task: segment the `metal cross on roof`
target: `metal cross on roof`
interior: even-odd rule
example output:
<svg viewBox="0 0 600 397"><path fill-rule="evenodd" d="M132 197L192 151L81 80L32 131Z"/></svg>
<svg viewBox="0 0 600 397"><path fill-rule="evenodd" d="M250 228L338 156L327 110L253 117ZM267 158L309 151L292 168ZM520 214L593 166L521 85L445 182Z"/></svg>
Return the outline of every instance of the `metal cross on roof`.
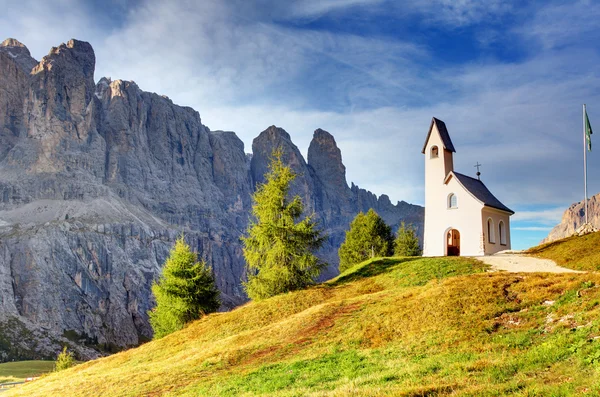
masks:
<svg viewBox="0 0 600 397"><path fill-rule="evenodd" d="M478 180L480 180L480 176L481 174L479 167L483 166L478 161L474 167L478 168L477 169L477 173L476 173Z"/></svg>

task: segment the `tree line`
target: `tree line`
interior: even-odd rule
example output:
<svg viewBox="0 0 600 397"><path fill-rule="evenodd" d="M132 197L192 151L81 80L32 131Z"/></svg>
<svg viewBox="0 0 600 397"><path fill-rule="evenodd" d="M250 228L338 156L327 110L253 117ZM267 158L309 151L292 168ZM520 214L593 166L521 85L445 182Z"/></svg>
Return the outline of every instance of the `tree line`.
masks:
<svg viewBox="0 0 600 397"><path fill-rule="evenodd" d="M244 256L246 263L247 279L243 286L248 297L253 300L262 300L282 293L303 289L313 284L327 264L320 260L315 254L327 238L317 224L314 215L302 217L304 206L299 195L289 199L289 188L297 175L283 163L281 150L274 150L264 182L260 184L253 196L252 216L246 234L242 238ZM161 275L152 285L152 292L157 304L149 313L150 323L153 329L155 338L161 338L184 327L189 322L217 310L220 306L219 295L212 268L202 261L181 236L176 242L163 267ZM339 271L343 272L369 258L392 256L420 256L421 252L415 229L402 223L395 237L392 230L374 210L370 209L367 213L359 213L352 222L338 253L340 260Z"/></svg>

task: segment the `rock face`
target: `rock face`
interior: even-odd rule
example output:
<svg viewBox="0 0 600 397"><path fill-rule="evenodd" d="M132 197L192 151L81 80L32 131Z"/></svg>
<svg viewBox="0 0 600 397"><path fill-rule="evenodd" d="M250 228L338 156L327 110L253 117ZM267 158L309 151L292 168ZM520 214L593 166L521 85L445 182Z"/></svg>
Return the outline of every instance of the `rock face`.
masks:
<svg viewBox="0 0 600 397"><path fill-rule="evenodd" d="M422 226L423 208L402 202L392 206L387 196L378 197L353 185L348 187L340 152L332 135L317 129L306 162L286 131L270 126L254 140L252 156L246 154L241 140L233 132L211 131L202 124L198 111L173 104L168 98L143 91L133 82L103 78L94 83L95 54L88 43L72 40L53 49L39 63L31 57L26 47L12 38L0 44L0 240L0 359L52 357L67 343L84 359L140 343L152 336L146 312L154 306L149 289L176 238L184 231L186 239L213 268L225 310L246 301L241 282L245 276L240 237L246 229L256 184L261 182L274 147L282 147L285 160L299 175L291 191L304 197L308 213L314 212L331 239L319 254L332 265L324 277L336 274L337 250L355 213L374 208L393 226L403 220Z"/></svg>
<svg viewBox="0 0 600 397"><path fill-rule="evenodd" d="M543 243L549 242L571 236L585 223L585 216L584 201L572 204L563 215L561 222L551 230L549 234L542 242ZM600 229L600 193L588 199L588 218L591 225L597 229Z"/></svg>

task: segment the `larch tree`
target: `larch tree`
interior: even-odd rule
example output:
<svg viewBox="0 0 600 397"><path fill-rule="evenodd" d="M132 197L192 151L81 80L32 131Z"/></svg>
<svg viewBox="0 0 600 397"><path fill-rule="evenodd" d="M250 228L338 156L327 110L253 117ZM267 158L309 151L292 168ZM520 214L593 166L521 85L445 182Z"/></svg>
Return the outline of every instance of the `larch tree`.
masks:
<svg viewBox="0 0 600 397"><path fill-rule="evenodd" d="M356 264L373 257L380 257L391 256L393 252L394 237L391 229L373 209L369 209L367 213L360 212L350 224L350 228L346 233L345 240L340 247L338 252L340 260L339 269L343 272Z"/></svg>
<svg viewBox="0 0 600 397"><path fill-rule="evenodd" d="M246 236L242 237L243 251L247 266L247 280L244 284L245 291L252 300L262 300L286 292L302 289L314 283L326 264L313 255L322 245L325 239L312 216L305 217L300 220L304 209L300 196L288 199L290 185L297 175L282 160L282 150L276 149L272 155L264 183L259 185L253 196L252 218L248 227Z"/></svg>
<svg viewBox="0 0 600 397"><path fill-rule="evenodd" d="M149 312L150 322L154 332L154 338L157 339L183 328L185 324L217 310L220 305L219 294L211 268L202 261L198 261L197 253L191 251L190 247L184 240L183 236L177 240L164 265L161 276L152 284L152 292L156 301L156 307Z"/></svg>

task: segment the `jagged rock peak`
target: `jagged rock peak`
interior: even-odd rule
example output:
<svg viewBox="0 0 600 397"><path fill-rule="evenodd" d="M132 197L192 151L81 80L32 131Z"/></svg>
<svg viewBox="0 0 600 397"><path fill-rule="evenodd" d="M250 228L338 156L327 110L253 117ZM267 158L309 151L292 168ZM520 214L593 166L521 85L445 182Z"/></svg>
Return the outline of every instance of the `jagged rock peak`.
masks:
<svg viewBox="0 0 600 397"><path fill-rule="evenodd" d="M331 140L335 145L335 140L332 134L327 131L320 128L319 128L315 130L313 135L313 139L326 140Z"/></svg>
<svg viewBox="0 0 600 397"><path fill-rule="evenodd" d="M315 151L328 152L330 157L334 157L341 162L341 152L337 145L337 144L333 135L326 131L319 128L314 131L313 138L310 144L308 154L309 158L308 160L310 165L311 149L313 147L313 154Z"/></svg>
<svg viewBox="0 0 600 397"><path fill-rule="evenodd" d="M274 125L272 125L262 132L261 133L256 139L267 138L265 137L271 138L271 139L280 137L285 139L287 140L291 140L289 133L282 128L280 128Z"/></svg>
<svg viewBox="0 0 600 397"><path fill-rule="evenodd" d="M3 41L0 45L0 47L15 47L24 48L26 49L27 47L19 41L13 38L7 38L7 39Z"/></svg>
<svg viewBox="0 0 600 397"><path fill-rule="evenodd" d="M95 69L95 64L96 60L94 50L90 43L84 41L80 41L75 39L71 39L67 43L63 43L57 47L53 47L50 51L47 56L45 56L37 69L40 70L44 70L43 66L61 58L65 59L66 65L64 65L67 70L71 65L81 69L86 77L92 77Z"/></svg>
<svg viewBox="0 0 600 397"><path fill-rule="evenodd" d="M66 48L75 50L79 52L89 52L94 54L94 50L90 43L82 41L75 39L71 39L65 44L64 42L57 47L52 47L49 54L61 52L59 50Z"/></svg>
<svg viewBox="0 0 600 397"><path fill-rule="evenodd" d="M38 62L33 58L32 58L30 53L26 46L17 40L13 38L9 38L0 43L0 53L3 53L7 55L25 72L28 74L31 70Z"/></svg>
<svg viewBox="0 0 600 397"><path fill-rule="evenodd" d="M255 183L262 183L264 180L264 175L268 170L268 166L274 149L278 149L282 151L282 157L284 162L291 166L294 171L299 174L306 174L306 162L296 145L293 142L289 134L283 129L272 125L262 132L253 140L252 147L253 156L251 162L251 173Z"/></svg>
<svg viewBox="0 0 600 397"><path fill-rule="evenodd" d="M314 130L313 138L309 146L308 153L308 163L315 171L320 179L327 184L330 188L342 191L347 189L346 178L345 179L346 169L343 164L341 152L337 145L333 135L326 131L321 129Z"/></svg>

